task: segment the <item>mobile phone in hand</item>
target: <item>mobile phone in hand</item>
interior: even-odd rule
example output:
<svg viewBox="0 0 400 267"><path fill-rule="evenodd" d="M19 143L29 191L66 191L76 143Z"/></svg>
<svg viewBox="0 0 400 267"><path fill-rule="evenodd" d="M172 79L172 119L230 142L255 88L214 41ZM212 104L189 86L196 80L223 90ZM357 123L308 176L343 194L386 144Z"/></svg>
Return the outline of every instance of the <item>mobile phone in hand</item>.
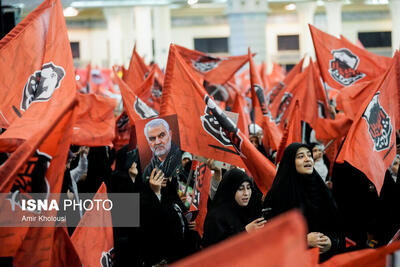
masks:
<svg viewBox="0 0 400 267"><path fill-rule="evenodd" d="M261 214L261 218L262 216L265 220L269 220L272 216L272 208L268 207L263 209L262 208Z"/></svg>
<svg viewBox="0 0 400 267"><path fill-rule="evenodd" d="M196 219L199 212L199 210L193 210L195 211L191 211L184 213L184 215L188 222L191 222L195 220Z"/></svg>

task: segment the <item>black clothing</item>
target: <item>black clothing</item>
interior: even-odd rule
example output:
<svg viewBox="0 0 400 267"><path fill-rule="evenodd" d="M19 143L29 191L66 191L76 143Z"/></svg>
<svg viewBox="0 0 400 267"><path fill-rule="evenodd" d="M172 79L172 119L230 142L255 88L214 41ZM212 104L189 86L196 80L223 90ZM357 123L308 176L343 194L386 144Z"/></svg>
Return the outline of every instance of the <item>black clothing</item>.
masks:
<svg viewBox="0 0 400 267"><path fill-rule="evenodd" d="M345 248L345 238L342 232L342 224L336 204L328 189L319 175L315 170L309 175L304 175L300 174L296 171L295 162L297 150L302 147L306 147L311 151L307 144L291 143L285 150L272 186L265 199L264 206L271 208L271 217L281 214L294 208L298 208L303 214L306 220L308 227L308 232L320 232L329 237L332 244L331 250L321 255L322 260L339 252Z"/></svg>
<svg viewBox="0 0 400 267"><path fill-rule="evenodd" d="M360 249L367 248L368 234L376 232L379 200L377 192L371 181L363 173L346 162L343 164L339 164L335 163L332 175L332 192L341 213L347 221L344 227L345 236L357 243L356 249Z"/></svg>
<svg viewBox="0 0 400 267"><path fill-rule="evenodd" d="M400 228L400 183L399 178L395 181L389 171L387 171L385 177L384 183L381 190L379 200L379 206L378 227L376 235L376 238L378 242L378 246L386 245Z"/></svg>
<svg viewBox="0 0 400 267"><path fill-rule="evenodd" d="M166 177L170 177L174 176L181 165L181 152L178 146L176 145L172 142L170 151L167 156L165 160L162 162L159 160L157 156L153 156L150 162L145 168L143 174L143 181L147 181L153 169L156 167L162 170L165 176Z"/></svg>
<svg viewBox="0 0 400 267"><path fill-rule="evenodd" d="M187 221L183 213L187 211L177 193L177 182L175 178L171 181L168 181L167 186L161 189L161 202L152 190L148 182L140 196L140 209L141 231L139 240L136 240L140 246L140 255L144 266L150 266L165 260L170 263L187 256L198 250L199 236L197 232L189 230Z"/></svg>
<svg viewBox="0 0 400 267"><path fill-rule="evenodd" d="M253 194L254 190L252 186L252 194L247 206L243 207L238 205L235 199L236 192L242 183L246 181L253 184L250 178L242 171L238 169L233 169L226 172L222 180L219 185L212 205L208 211L204 224L203 246L209 246L219 242L229 237L237 234L245 230L245 226L255 219L260 216L260 207L259 203L261 198L257 198L257 194Z"/></svg>

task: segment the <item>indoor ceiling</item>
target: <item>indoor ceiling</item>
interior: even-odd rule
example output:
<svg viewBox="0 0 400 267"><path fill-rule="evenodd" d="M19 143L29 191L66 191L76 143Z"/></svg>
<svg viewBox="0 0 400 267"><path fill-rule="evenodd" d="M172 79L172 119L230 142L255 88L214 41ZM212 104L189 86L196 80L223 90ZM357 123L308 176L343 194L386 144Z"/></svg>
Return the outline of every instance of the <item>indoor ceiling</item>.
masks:
<svg viewBox="0 0 400 267"><path fill-rule="evenodd" d="M188 5L187 0L61 0L62 4L64 8L71 6L79 10L79 16L72 18L67 18L72 20L99 19L103 19L102 8L105 7L142 6L146 6L169 5L172 9L172 16L190 16L202 14L208 15L212 9L212 14L224 14L227 0L198 0L198 3L192 6ZM388 10L388 0L342 0L343 4L342 10L350 12L355 11ZM44 0L0 0L3 6L12 6L19 9L19 13L21 17L25 16L32 10L41 4ZM305 2L308 0L268 0L270 13L292 13L296 10L286 10L285 6L291 3ZM324 12L323 1L317 0L318 7L317 12Z"/></svg>

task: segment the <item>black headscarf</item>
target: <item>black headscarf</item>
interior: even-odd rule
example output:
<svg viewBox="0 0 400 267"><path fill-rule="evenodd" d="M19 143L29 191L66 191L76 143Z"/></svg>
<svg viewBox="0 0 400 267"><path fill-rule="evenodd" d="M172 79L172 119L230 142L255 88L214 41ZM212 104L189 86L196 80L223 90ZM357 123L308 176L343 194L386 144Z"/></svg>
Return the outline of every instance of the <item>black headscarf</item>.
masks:
<svg viewBox="0 0 400 267"><path fill-rule="evenodd" d="M320 232L330 237L332 244L332 249L336 249L343 246L344 238L342 234L342 226L338 210L335 202L328 189L319 175L315 170L309 175L302 175L297 172L295 164L296 154L299 148L304 147L311 151L310 147L306 144L292 143L285 150L272 186L265 199L264 203L264 207L268 207L272 208L272 216L275 216L294 208L300 209L304 216L307 222L309 232Z"/></svg>
<svg viewBox="0 0 400 267"><path fill-rule="evenodd" d="M253 183L246 173L238 169L233 169L226 172L218 187L216 194L214 198L212 207L208 211L204 225L203 245L208 246L216 243L245 230L245 226L256 218L259 213L255 209L257 200L255 196ZM251 186L252 192L248 205L244 207L238 205L235 199L236 192L243 182L249 182Z"/></svg>

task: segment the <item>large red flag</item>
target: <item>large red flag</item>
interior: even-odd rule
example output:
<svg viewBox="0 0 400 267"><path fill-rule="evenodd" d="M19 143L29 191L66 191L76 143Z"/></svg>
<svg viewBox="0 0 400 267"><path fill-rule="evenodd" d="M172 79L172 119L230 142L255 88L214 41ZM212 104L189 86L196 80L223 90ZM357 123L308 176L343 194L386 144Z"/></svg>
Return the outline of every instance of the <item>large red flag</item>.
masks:
<svg viewBox="0 0 400 267"><path fill-rule="evenodd" d="M195 50L191 50L181 46L175 45L178 51L187 64L193 68L197 73L204 77L204 81L205 80L213 84L220 84L222 85L229 81L236 72L246 63L248 59L247 55L239 56L233 56L221 58L211 56L199 51Z"/></svg>
<svg viewBox="0 0 400 267"><path fill-rule="evenodd" d="M124 109L128 115L131 126L136 120L140 120L148 118L155 117L158 115L155 111L146 105L129 87L122 79L118 77L115 68L114 70L114 74L120 89L124 105Z"/></svg>
<svg viewBox="0 0 400 267"><path fill-rule="evenodd" d="M0 127L7 128L17 118L23 116L28 109L37 106L47 105L46 109L36 113L32 120L38 133L41 129L44 118L56 117L60 114L56 111L64 109L75 97L76 91L72 57L65 22L59 1L51 0L46 0L31 13L0 41L0 68L3 74L0 78ZM51 100L59 97L63 99L62 103ZM67 86L68 90L59 90ZM25 135L30 135L29 130Z"/></svg>
<svg viewBox="0 0 400 267"><path fill-rule="evenodd" d="M78 94L77 118L73 128L72 144L83 146L112 146L112 142L115 136L115 123L114 110L117 102L113 99L93 94Z"/></svg>
<svg viewBox="0 0 400 267"><path fill-rule="evenodd" d="M11 199L19 199L19 193L60 193L64 174L67 153L70 145L72 135L73 117L73 110L70 110L61 118L58 124L49 125L48 129L39 135L30 138L17 148L0 168L0 175L1 179L0 192L9 193ZM0 227L0 241L2 245L0 249L0 256L14 256L17 250L20 246L28 229L25 227L8 228ZM15 125L19 122L18 118L0 137L0 144L14 132L14 129L24 129L21 125ZM11 202L5 202L1 208L3 211L10 210ZM2 216L0 224L7 220L6 216ZM33 109L29 109L26 114L27 115ZM20 122L23 124L23 117Z"/></svg>
<svg viewBox="0 0 400 267"><path fill-rule="evenodd" d="M103 208L101 216L98 216L100 212L92 210L86 211L79 224L73 234L71 239L82 262L85 267L110 266L110 261L114 253L114 249L113 232L112 227L89 227L84 225L89 225L96 221L96 224L107 225L112 225L111 213ZM107 188L103 182L93 199L107 200L103 197L107 192Z"/></svg>
<svg viewBox="0 0 400 267"><path fill-rule="evenodd" d="M317 59L322 77L329 87L337 89L354 84L361 81L371 80L376 77L381 73L385 71L390 64L390 58L379 56L360 48L345 40L336 38L336 37L319 30L313 26L309 25L313 41Z"/></svg>
<svg viewBox="0 0 400 267"><path fill-rule="evenodd" d="M184 259L171 266L175 267L184 266L191 266L195 267L200 266L263 266L270 267L274 266L287 267L309 267L310 260L306 250L307 250L305 238L306 232L305 222L300 213L296 211L292 211L273 219L258 231L250 233L243 233L204 250L190 257Z"/></svg>
<svg viewBox="0 0 400 267"><path fill-rule="evenodd" d="M379 195L384 180L385 172L392 162L396 154L396 132L400 127L400 119L399 76L398 72L400 68L400 54L396 53L392 65L381 83L371 91L371 95L367 99L362 105L350 129L337 160L338 162L342 162L346 161L356 168L363 172L375 186Z"/></svg>
<svg viewBox="0 0 400 267"><path fill-rule="evenodd" d="M161 108L161 115L177 114L179 125L181 146L182 150L188 151L196 155L214 159L243 167L243 161L251 173L261 191L265 193L272 183L275 172L275 166L261 154L218 106L206 92L204 88L193 77L192 72L177 51L175 46L171 44L167 68L165 84L163 92Z"/></svg>
<svg viewBox="0 0 400 267"><path fill-rule="evenodd" d="M136 91L140 86L142 84L146 77L146 75L149 71L149 69L142 58L136 51L136 45L135 43L128 69L129 70L123 71L123 80L137 95Z"/></svg>
<svg viewBox="0 0 400 267"><path fill-rule="evenodd" d="M13 152L7 160L0 168L0 192L15 194L19 192L56 193L60 192L68 149L70 145L73 121L73 110L76 103L76 91L72 57L60 0L47 0L32 12L5 37L0 42L0 65L4 73L12 66L13 70L0 77L0 115L3 127L9 128L0 137L0 152ZM26 233L27 228L1 228L0 237L2 246L0 252L0 256L14 256Z"/></svg>
<svg viewBox="0 0 400 267"><path fill-rule="evenodd" d="M301 117L300 113L301 111L299 102L296 98L295 104L292 108L291 112L290 113L290 118L287 127L285 128L281 142L277 151L276 160L277 163L280 162L281 158L286 147L290 144L294 142L302 143L301 142Z"/></svg>

